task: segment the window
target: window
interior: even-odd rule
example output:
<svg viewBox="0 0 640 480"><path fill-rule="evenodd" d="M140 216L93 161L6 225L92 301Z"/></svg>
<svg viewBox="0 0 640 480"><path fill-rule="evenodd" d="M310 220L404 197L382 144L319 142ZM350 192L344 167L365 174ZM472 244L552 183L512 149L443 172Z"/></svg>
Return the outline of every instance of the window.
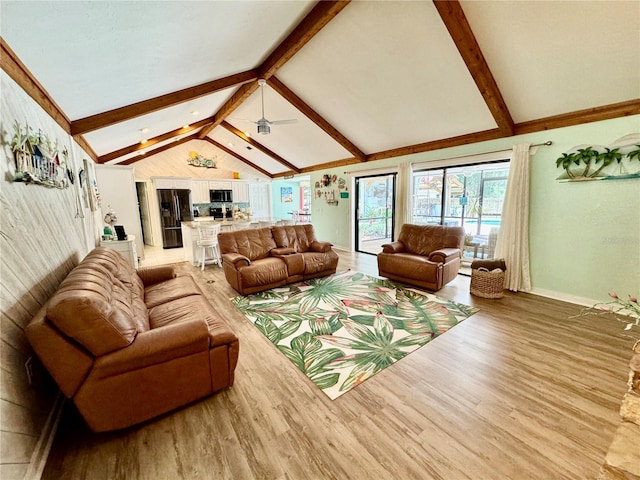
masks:
<svg viewBox="0 0 640 480"><path fill-rule="evenodd" d="M437 224L464 227L466 235L463 257L463 266L469 264L475 258L491 258L495 249L495 244L501 221L501 215L509 170L509 160L463 166L456 166L415 172L413 182L413 224Z"/></svg>

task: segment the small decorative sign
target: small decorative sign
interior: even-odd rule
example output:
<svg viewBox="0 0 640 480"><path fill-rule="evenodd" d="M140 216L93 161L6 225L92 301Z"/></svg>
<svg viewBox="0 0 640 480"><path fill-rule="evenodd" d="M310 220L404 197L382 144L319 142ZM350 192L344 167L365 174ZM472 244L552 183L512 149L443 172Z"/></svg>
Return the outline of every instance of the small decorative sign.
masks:
<svg viewBox="0 0 640 480"><path fill-rule="evenodd" d="M217 168L216 165L215 157L212 159L208 159L203 156L195 151L191 151L189 154L190 159L187 159L188 164L192 166L198 167L213 168Z"/></svg>

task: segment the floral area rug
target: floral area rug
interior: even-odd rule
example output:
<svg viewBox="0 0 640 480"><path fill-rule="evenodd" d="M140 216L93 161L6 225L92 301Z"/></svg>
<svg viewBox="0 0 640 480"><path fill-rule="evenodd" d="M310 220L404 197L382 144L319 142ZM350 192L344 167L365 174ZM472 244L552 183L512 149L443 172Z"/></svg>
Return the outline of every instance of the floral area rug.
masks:
<svg viewBox="0 0 640 480"><path fill-rule="evenodd" d="M338 397L424 345L468 317L476 313L477 309L438 297L416 289L404 288L390 281L351 271L310 280L246 296L235 297L231 301L273 344L332 400Z"/></svg>

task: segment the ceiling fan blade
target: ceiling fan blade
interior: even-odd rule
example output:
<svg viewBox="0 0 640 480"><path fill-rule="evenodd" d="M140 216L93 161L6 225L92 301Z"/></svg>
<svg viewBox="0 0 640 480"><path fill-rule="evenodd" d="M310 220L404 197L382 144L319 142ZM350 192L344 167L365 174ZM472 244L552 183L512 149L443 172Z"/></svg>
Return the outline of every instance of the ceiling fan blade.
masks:
<svg viewBox="0 0 640 480"><path fill-rule="evenodd" d="M241 118L232 117L228 117L228 120L233 121L238 121L251 123L256 124L257 122L252 120Z"/></svg>
<svg viewBox="0 0 640 480"><path fill-rule="evenodd" d="M280 120L270 121L268 122L272 125L280 125L293 124L298 123L298 120L296 119L288 119L284 120Z"/></svg>

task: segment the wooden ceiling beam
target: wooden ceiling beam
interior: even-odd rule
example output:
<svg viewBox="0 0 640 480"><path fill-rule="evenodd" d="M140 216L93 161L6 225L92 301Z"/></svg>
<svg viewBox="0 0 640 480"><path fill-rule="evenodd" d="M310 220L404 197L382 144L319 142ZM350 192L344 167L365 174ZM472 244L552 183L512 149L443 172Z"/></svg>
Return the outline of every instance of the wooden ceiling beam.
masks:
<svg viewBox="0 0 640 480"><path fill-rule="evenodd" d="M70 134L72 129L70 120L28 69L8 45L2 37L0 37L0 67L67 133ZM90 158L96 161L98 157L94 151L82 136L77 136L74 139Z"/></svg>
<svg viewBox="0 0 640 480"><path fill-rule="evenodd" d="M102 164L134 152L148 148L153 145L173 138L191 131L197 130L211 121L211 118L207 118L193 124L186 128L181 128L170 131L152 138L144 143L137 143L106 154L98 157L98 163Z"/></svg>
<svg viewBox="0 0 640 480"><path fill-rule="evenodd" d="M499 129L504 136L514 135L514 123L506 104L468 22L460 3L456 0L434 0L433 2L439 14L476 84Z"/></svg>
<svg viewBox="0 0 640 480"><path fill-rule="evenodd" d="M253 93L259 88L258 81L242 85L212 117L213 121L201 129L199 136L200 140L206 138L209 133L218 126L220 126L225 119L227 117L235 110Z"/></svg>
<svg viewBox="0 0 640 480"><path fill-rule="evenodd" d="M257 77L257 70L250 70L177 91L97 114L80 119L71 122L71 132L74 136L96 130L182 103L229 88L237 85L255 81Z"/></svg>
<svg viewBox="0 0 640 480"><path fill-rule="evenodd" d="M41 107L67 133L71 132L71 123L69 119L58 105L53 100L49 94L17 56L1 36L0 38L0 67Z"/></svg>
<svg viewBox="0 0 640 480"><path fill-rule="evenodd" d="M350 0L346 1L318 1L314 7L286 38L274 50L267 58L258 69L261 78L268 79L272 76L323 28L349 4Z"/></svg>
<svg viewBox="0 0 640 480"><path fill-rule="evenodd" d="M202 141L206 141L242 162L261 173L270 178L273 178L273 175L242 156L231 150L225 146L214 140L209 137L205 137Z"/></svg>
<svg viewBox="0 0 640 480"><path fill-rule="evenodd" d="M263 145L256 141L252 138L248 136L243 132L227 122L223 121L220 126L232 133L251 145L253 147L272 158L283 165L295 172L300 174L300 169L283 158Z"/></svg>
<svg viewBox="0 0 640 480"><path fill-rule="evenodd" d="M518 135L553 129L599 121L627 116L640 114L640 99L633 100L576 111L519 123L515 125L515 134Z"/></svg>
<svg viewBox="0 0 640 480"><path fill-rule="evenodd" d="M469 144L501 138L505 137L499 129L493 129L437 140L383 151L372 154L367 157L369 161L391 158L419 153L457 146Z"/></svg>
<svg viewBox="0 0 640 480"><path fill-rule="evenodd" d="M273 51L257 69L259 73L258 78L268 79L291 58L332 19L349 4L350 1L319 1L298 25L294 29ZM214 122L202 129L199 138L204 139L212 130L218 126L254 92L259 88L258 83L254 82L243 86L214 114Z"/></svg>
<svg viewBox="0 0 640 480"><path fill-rule="evenodd" d="M366 154L363 152L327 121L307 104L276 77L272 76L268 82L273 89L330 136L357 159L362 162L366 161Z"/></svg>
<svg viewBox="0 0 640 480"><path fill-rule="evenodd" d="M156 148L147 152L144 152L135 157L128 159L118 163L118 165L129 165L145 159L151 156L165 151L192 140L197 139L197 133L193 134L178 140L169 144L163 145Z"/></svg>

